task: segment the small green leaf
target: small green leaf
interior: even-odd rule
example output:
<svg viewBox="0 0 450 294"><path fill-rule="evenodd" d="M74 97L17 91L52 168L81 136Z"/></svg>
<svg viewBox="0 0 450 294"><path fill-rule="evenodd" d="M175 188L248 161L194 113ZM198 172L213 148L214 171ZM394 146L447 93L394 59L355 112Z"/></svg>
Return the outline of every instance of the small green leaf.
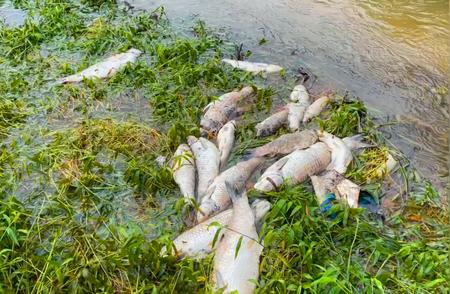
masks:
<svg viewBox="0 0 450 294"><path fill-rule="evenodd" d="M11 240L16 245L20 244L18 242L18 241L17 237L14 231L9 227L7 228L5 229L7 230L5 230L7 234Z"/></svg>
<svg viewBox="0 0 450 294"><path fill-rule="evenodd" d="M212 247L213 249L218 241L220 234L222 230L222 227L219 227L215 233L212 243Z"/></svg>
<svg viewBox="0 0 450 294"><path fill-rule="evenodd" d="M238 241L236 248L235 254L235 258L236 260L239 251L242 244L243 236L241 236Z"/></svg>
<svg viewBox="0 0 450 294"><path fill-rule="evenodd" d="M383 283L379 280L376 278L372 278L373 283L374 282L378 289L380 289L383 294L384 292Z"/></svg>
<svg viewBox="0 0 450 294"><path fill-rule="evenodd" d="M428 289L433 288L439 284L445 281L445 279L443 278L438 278L440 279L436 279L429 282L425 283L424 287Z"/></svg>
<svg viewBox="0 0 450 294"><path fill-rule="evenodd" d="M265 247L269 246L272 243L274 236L272 229L271 231L269 231L266 235L264 239L264 243Z"/></svg>

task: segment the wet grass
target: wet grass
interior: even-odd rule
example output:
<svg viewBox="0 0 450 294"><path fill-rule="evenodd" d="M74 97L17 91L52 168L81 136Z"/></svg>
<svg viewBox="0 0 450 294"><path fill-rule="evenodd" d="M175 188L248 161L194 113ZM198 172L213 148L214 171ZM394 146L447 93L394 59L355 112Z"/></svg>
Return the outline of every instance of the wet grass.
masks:
<svg viewBox="0 0 450 294"><path fill-rule="evenodd" d="M61 292L210 293L211 256L202 261L182 260L158 255L162 246L170 246L170 239L183 230L183 201L167 167L158 165L155 160L159 156L169 157L188 134L199 135L198 120L204 106L220 95L243 85L261 85L265 81L220 65L220 56L233 54L233 46L219 38L201 22L193 24L192 31L177 32L171 27L161 8L151 13L124 12L110 1L41 0L37 1L14 1L15 5L28 11L29 17L23 26L13 28L1 27L0 92L0 292L40 293ZM328 216L321 214L309 183L262 195L252 192L251 197L266 197L274 207L265 220L260 234L264 246L257 291L261 293L436 293L448 291L448 250L448 219L433 187L411 175L410 170L402 169L409 186L407 200L384 222L360 209L350 209L336 204ZM368 183L381 185L383 179L373 175L388 150L362 102L340 98L333 103L330 110L315 122L320 127L341 137L364 131L368 140L379 145L358 155L348 174L353 180L366 187ZM75 85L54 86L53 79L74 73L103 58L132 47L142 50L144 54L137 63L128 66L108 81L94 80ZM233 153L233 160L240 159L247 149L261 145L271 138L256 139L254 125L272 106L272 98L282 95L268 86L260 87L254 107L246 113L238 126L238 143ZM150 107L141 109L136 105L126 112L116 105L128 97L141 97Z"/></svg>

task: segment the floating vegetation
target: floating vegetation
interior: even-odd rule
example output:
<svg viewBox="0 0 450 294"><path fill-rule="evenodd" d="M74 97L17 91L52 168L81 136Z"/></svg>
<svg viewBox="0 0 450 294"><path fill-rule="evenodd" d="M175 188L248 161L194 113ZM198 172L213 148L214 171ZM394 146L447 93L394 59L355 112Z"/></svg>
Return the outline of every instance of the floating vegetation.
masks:
<svg viewBox="0 0 450 294"><path fill-rule="evenodd" d="M10 28L0 24L0 71L0 254L0 292L40 293L73 292L198 293L211 292L212 255L201 261L159 255L163 246L170 247L172 239L184 230L183 200L167 165L155 163L158 156L169 157L188 135L199 136L198 122L204 107L221 95L246 85L260 85L260 78L222 65L221 59L234 53L199 21L192 31L179 34L169 24L162 8L152 12L126 12L110 1L43 0L38 1L12 1L16 6L27 11L29 16L22 26ZM336 205L324 215L320 210L309 183L280 189L263 195L273 206L263 222L260 234L263 247L257 293L446 293L448 286L448 212L438 200L439 196L432 186L413 177L405 169L409 186L406 202L383 222L362 210ZM337 99L317 122L322 129L341 137L363 133L377 146L362 152L346 174L359 184L383 182L375 173L389 151L380 138L362 102ZM56 79L78 72L107 57L131 48L142 50L144 56L107 80L87 80L77 85L54 85ZM237 142L230 158L241 158L247 149L260 146L275 137L257 138L254 128L259 112L271 109L277 88L259 87L255 105L242 116L245 123L237 125ZM130 97L138 97L147 107L133 104L120 107ZM252 190L248 196L261 198L261 193ZM242 45L238 51L240 58L249 55L242 52ZM286 132L283 128L276 135Z"/></svg>
<svg viewBox="0 0 450 294"><path fill-rule="evenodd" d="M330 115L325 119L317 119L318 122L321 129L326 131L339 137L346 137L357 133L368 132L373 125L367 115L367 111L364 105L361 101L348 101L343 97L337 96L335 100L331 102L331 107L329 111Z"/></svg>

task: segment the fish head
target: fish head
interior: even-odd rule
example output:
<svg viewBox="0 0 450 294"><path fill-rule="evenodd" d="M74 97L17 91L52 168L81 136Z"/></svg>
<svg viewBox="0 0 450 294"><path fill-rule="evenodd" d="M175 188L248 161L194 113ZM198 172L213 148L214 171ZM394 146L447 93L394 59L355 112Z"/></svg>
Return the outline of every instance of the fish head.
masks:
<svg viewBox="0 0 450 294"><path fill-rule="evenodd" d="M211 216L219 212L220 212L220 206L218 206L214 200L210 199L203 200L197 212L197 220L199 223L203 221L208 219Z"/></svg>
<svg viewBox="0 0 450 294"><path fill-rule="evenodd" d="M203 130L203 132L205 135L209 133L214 133L218 131L220 129L221 125L219 121L222 118L220 118L216 120L210 119L211 118L202 117L200 123L201 130Z"/></svg>
<svg viewBox="0 0 450 294"><path fill-rule="evenodd" d="M272 132L272 130L268 128L258 127L258 125L254 128L256 128L256 136L259 137L264 137L269 136Z"/></svg>
<svg viewBox="0 0 450 294"><path fill-rule="evenodd" d="M267 201L262 199L257 199L252 202L251 207L253 211L255 218L255 222L260 222L269 211L271 207L271 206L270 202Z"/></svg>
<svg viewBox="0 0 450 294"><path fill-rule="evenodd" d="M318 130L316 131L317 133L317 137L318 135L319 139L324 140L331 138L333 135L323 130Z"/></svg>
<svg viewBox="0 0 450 294"><path fill-rule="evenodd" d="M198 142L198 139L194 136L188 136L187 139L188 145L192 147L192 145L193 145Z"/></svg>
<svg viewBox="0 0 450 294"><path fill-rule="evenodd" d="M175 156L182 155L186 153L186 152L190 152L191 151L190 147L186 144L182 143L184 144L180 144L175 152Z"/></svg>
<svg viewBox="0 0 450 294"><path fill-rule="evenodd" d="M360 187L356 184L347 179L344 179L344 180L337 184L336 189L337 194L341 197L339 198L346 200L347 204L352 208L356 208L358 207L358 203L360 191Z"/></svg>
<svg viewBox="0 0 450 294"><path fill-rule="evenodd" d="M270 64L266 67L266 71L269 73L272 73L279 72L283 70L283 67L276 65Z"/></svg>
<svg viewBox="0 0 450 294"><path fill-rule="evenodd" d="M339 148L339 144L341 139L331 134L324 131L319 130L317 133L319 140L320 141L325 143L330 149L334 149Z"/></svg>
<svg viewBox="0 0 450 294"><path fill-rule="evenodd" d="M264 177L258 180L254 187L256 190L266 192L275 190L282 184L284 180L280 172L277 173L274 173L265 175Z"/></svg>
<svg viewBox="0 0 450 294"><path fill-rule="evenodd" d="M254 91L253 87L249 86L247 86L245 87L240 90L240 94L244 97L246 97L251 95L255 92Z"/></svg>
<svg viewBox="0 0 450 294"><path fill-rule="evenodd" d="M142 54L142 51L139 50L134 48L132 48L127 51L127 52L136 56L138 56Z"/></svg>

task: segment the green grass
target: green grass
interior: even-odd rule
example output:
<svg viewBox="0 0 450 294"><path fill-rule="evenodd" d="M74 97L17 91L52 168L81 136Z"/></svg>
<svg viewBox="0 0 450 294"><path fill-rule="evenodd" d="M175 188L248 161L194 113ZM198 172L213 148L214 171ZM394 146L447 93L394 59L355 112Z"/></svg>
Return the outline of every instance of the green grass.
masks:
<svg viewBox="0 0 450 294"><path fill-rule="evenodd" d="M270 138L256 139L254 125L272 108L272 100L287 94L276 87L272 88L262 79L222 66L219 58L233 54L233 46L218 37L201 22L194 23L192 30L179 32L170 25L161 8L154 12L126 13L109 1L42 0L38 1L12 1L16 6L28 11L29 17L23 26L14 28L0 27L0 71L0 250L0 292L39 293L135 292L140 293L210 293L211 256L201 261L159 256L160 249L183 229L183 201L167 167L156 165L157 156L170 156L187 135L199 135L198 123L203 107L220 95L243 85L259 85L256 102L237 129L237 145L233 151L232 161L239 160L247 150L267 142ZM335 220L321 214L309 183L262 195L251 191L251 197L266 197L274 207L265 220L260 233L264 245L257 291L263 293L448 293L448 218L443 217L448 213L437 200L439 196L430 184L417 180L411 169L401 168L407 186L408 200L401 205L384 223L363 211L336 205L330 213L337 213ZM388 150L362 102L340 98L332 103L331 109L314 123L339 137L364 132L368 140L380 145L359 154L347 175L366 189L381 186L382 179L373 175ZM138 62L129 66L107 81L87 80L78 85L55 86L51 82L60 77L74 73L110 55L133 47L145 52Z"/></svg>

